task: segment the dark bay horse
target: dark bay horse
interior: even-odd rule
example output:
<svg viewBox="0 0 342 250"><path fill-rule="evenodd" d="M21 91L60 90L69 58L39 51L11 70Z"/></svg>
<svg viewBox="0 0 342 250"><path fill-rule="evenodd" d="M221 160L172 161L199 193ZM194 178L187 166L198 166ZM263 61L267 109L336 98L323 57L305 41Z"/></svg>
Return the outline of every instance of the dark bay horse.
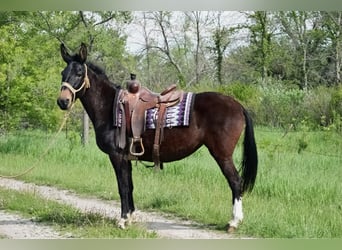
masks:
<svg viewBox="0 0 342 250"><path fill-rule="evenodd" d="M204 145L208 148L211 155L216 160L232 191L232 218L229 222L228 232L234 230L243 219L242 204L242 196L245 191L252 191L257 173L257 152L252 121L247 112L240 104L231 97L213 92L204 92L195 94L189 127L176 127L164 130L163 141L160 147L160 162L167 162L176 161L188 156ZM108 154L116 175L121 204L121 218L118 225L124 229L126 223L130 221L131 216L135 210L133 195L132 167L131 162L127 157L128 150L119 149L115 143L116 127L113 126L113 102L116 93L121 87L112 83L101 69L94 64L86 62L87 56L87 47L82 43L78 53L70 55L65 46L61 44L61 55L67 65L62 72L62 87L57 103L62 110L68 110L76 100L80 99L94 126L97 144L101 151ZM152 154L154 138L154 130L148 128L142 135L146 153L138 158L144 161L152 161ZM244 133L242 166L240 176L233 162L233 151L243 131Z"/></svg>

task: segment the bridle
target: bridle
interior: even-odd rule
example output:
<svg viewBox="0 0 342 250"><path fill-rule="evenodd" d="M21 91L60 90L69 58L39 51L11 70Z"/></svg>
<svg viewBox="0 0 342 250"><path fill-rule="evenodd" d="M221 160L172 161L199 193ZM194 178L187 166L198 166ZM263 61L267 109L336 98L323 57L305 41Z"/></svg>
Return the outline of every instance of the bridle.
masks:
<svg viewBox="0 0 342 250"><path fill-rule="evenodd" d="M62 82L61 88L65 87L71 92L73 96L72 99L72 103L74 103L76 99L76 94L80 91L85 87L86 89L90 88L90 82L87 73L87 66L88 65L84 64L85 68L85 75L84 80L81 86L77 89L74 88L70 83L66 82Z"/></svg>

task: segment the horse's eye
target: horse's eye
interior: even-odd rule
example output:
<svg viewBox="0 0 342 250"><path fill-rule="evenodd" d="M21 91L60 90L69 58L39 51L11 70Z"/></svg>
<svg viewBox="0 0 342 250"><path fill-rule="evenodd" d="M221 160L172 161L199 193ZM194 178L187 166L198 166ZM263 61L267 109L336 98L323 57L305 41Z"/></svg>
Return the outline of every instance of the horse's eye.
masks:
<svg viewBox="0 0 342 250"><path fill-rule="evenodd" d="M81 77L83 73L82 68L78 68L76 71L76 75L77 77Z"/></svg>

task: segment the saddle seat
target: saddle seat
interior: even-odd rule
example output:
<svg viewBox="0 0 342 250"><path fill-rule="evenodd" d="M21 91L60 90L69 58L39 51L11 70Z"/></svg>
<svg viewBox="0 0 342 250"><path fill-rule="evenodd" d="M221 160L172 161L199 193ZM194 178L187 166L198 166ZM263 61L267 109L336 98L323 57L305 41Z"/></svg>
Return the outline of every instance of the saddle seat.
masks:
<svg viewBox="0 0 342 250"><path fill-rule="evenodd" d="M154 103L156 107L159 104L164 104L168 106L166 107L177 105L175 104L179 103L182 97L183 91L177 90L177 84L173 84L169 86L169 87L159 94L160 93L155 93L144 87L141 87L140 90L139 96L143 102Z"/></svg>
<svg viewBox="0 0 342 250"><path fill-rule="evenodd" d="M172 84L166 89L160 93L156 93L142 86L136 79L136 75L131 74L131 80L127 82L127 89L124 93L123 103L124 103L127 128L128 134L132 134L129 150L130 155L137 157L142 156L145 152L145 151L141 136L145 130L146 118L146 109L157 108L157 116L156 127L152 158L156 167L160 169L159 154L159 149L160 145L164 119L166 108L176 105L183 99L183 90L177 90L176 84Z"/></svg>

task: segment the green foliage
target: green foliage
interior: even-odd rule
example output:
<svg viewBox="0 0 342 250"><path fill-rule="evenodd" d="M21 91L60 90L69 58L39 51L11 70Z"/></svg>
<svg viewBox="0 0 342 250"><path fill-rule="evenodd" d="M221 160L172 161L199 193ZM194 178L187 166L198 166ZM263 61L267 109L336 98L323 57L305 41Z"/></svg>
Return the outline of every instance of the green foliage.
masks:
<svg viewBox="0 0 342 250"><path fill-rule="evenodd" d="M333 110L341 116L342 116L342 86L341 86L334 88L332 91L330 104L332 109Z"/></svg>
<svg viewBox="0 0 342 250"><path fill-rule="evenodd" d="M301 120L303 112L303 102L305 93L302 90L289 88L291 89L285 88L277 84L272 85L265 85L260 87L261 97L259 115L255 118L257 119L257 123L274 127L287 127L291 124L297 125Z"/></svg>
<svg viewBox="0 0 342 250"><path fill-rule="evenodd" d="M49 40L46 36L31 30L27 22L18 21L0 27L1 38L0 49L1 53L0 60L1 73L0 82L1 87L0 90L0 114L1 118L0 129L6 131L15 129L32 127L49 129L54 128L59 116L54 108L56 96L54 86L60 83L56 76L60 75L54 61L54 56L57 52L55 49L56 43ZM16 13L8 15L16 18ZM41 43L46 46L40 47ZM26 32L22 27L27 28Z"/></svg>
<svg viewBox="0 0 342 250"><path fill-rule="evenodd" d="M108 75L114 78L122 78L129 73L124 66L125 48L125 37L117 30L109 28L105 23L117 20L117 26L121 22L130 22L130 16L128 12L104 12L98 13L92 12L85 16L82 21L79 12L69 11L38 11L36 12L2 12L0 16L0 133L20 129L35 128L47 130L55 130L59 124L63 114L56 105L56 99L60 86L60 73L65 65L59 54L59 43L63 42L72 45L72 49L77 48L81 42L91 43L92 55L97 57L98 62L107 65Z"/></svg>
<svg viewBox="0 0 342 250"><path fill-rule="evenodd" d="M240 102L246 108L252 113L253 117L255 116L257 111L260 107L260 99L259 101L261 94L259 89L256 85L250 84L245 84L237 82L233 83L219 86L218 91L221 93L232 96Z"/></svg>
<svg viewBox="0 0 342 250"><path fill-rule="evenodd" d="M244 102L248 102L249 99L253 98L253 96L257 96L258 94L258 89L254 86L249 84L235 83L231 83L229 84L220 86L219 88L219 92L224 93L222 94L230 95L236 98L240 101L246 103Z"/></svg>
<svg viewBox="0 0 342 250"><path fill-rule="evenodd" d="M232 96L242 103L251 113L256 124L271 127L291 128L304 130L311 129L333 130L337 132L341 132L341 107L342 99L341 88L331 88L322 86L305 91L300 89L294 85L284 86L281 81L275 81L271 79L267 81L259 80L263 82L255 84L232 83L220 86L216 89L221 93Z"/></svg>

